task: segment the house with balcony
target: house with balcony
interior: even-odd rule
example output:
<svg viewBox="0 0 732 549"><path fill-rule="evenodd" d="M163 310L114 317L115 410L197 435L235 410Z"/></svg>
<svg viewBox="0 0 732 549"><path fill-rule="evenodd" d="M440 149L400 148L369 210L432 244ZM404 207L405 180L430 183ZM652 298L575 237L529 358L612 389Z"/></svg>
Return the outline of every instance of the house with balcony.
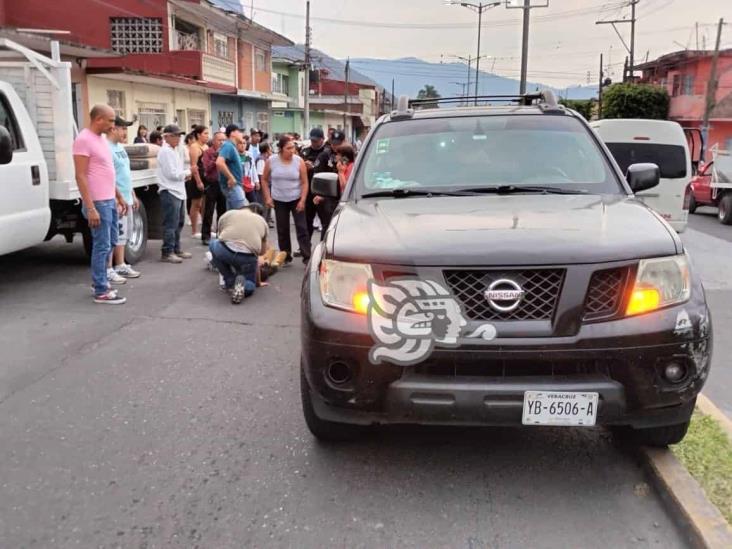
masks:
<svg viewBox="0 0 732 549"><path fill-rule="evenodd" d="M309 95L310 107L310 127L333 128L344 130L349 140L355 141L357 137L374 125L376 119L380 113L381 96L385 90L375 82L357 71L350 69L346 77L346 63L329 56L320 50L313 49L311 55L311 66ZM304 66L304 45L273 47L273 54L280 67L285 62L297 66ZM304 132L297 132L305 135L310 128L306 128ZM281 110L273 107L273 113Z"/></svg>
<svg viewBox="0 0 732 549"><path fill-rule="evenodd" d="M273 57L272 64L272 93L274 98L272 102L272 123L271 128L273 136L285 133L297 133L304 136L308 133L304 127L305 79L304 65L298 61L280 57Z"/></svg>
<svg viewBox="0 0 732 549"><path fill-rule="evenodd" d="M78 62L85 72L84 113L95 103L108 103L122 116L129 119L137 115L138 123L152 129L173 122L186 129L195 124L217 127L233 122L251 127L260 120L265 127L269 119L270 85L269 51L272 44L290 44L289 40L249 20L235 10L221 8L207 0L118 0L114 2L79 0L75 2L5 2L0 25L20 27L33 20L35 27L64 31L68 40L88 46L113 51L118 56L82 59Z"/></svg>
<svg viewBox="0 0 732 549"><path fill-rule="evenodd" d="M703 122L707 92L710 81L713 51L682 50L664 55L655 60L638 65L635 69L643 72L642 82L648 83L664 87L671 96L669 118L678 121L682 126L690 128L701 128ZM732 48L720 50L717 71L718 85L713 109L710 114L710 129L706 150L715 145L722 149L732 150Z"/></svg>

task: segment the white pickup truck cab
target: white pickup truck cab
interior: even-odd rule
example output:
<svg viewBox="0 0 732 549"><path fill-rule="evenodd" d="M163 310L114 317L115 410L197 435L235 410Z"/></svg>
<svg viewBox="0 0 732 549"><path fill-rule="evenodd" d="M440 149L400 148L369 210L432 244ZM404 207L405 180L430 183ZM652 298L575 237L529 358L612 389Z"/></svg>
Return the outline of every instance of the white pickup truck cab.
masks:
<svg viewBox="0 0 732 549"><path fill-rule="evenodd" d="M81 198L76 184L72 152L73 140L78 132L73 119L70 63L61 61L56 45L51 59L7 39L0 39L0 182L4 196L0 202L0 256L39 244L60 233L71 243L75 234L82 234L87 252L92 245L87 223L81 215ZM140 210L135 212L134 226L126 249L127 262L133 263L140 259L145 250L148 234L148 211L158 218L160 212L154 170L133 170L133 185L142 203ZM160 223L153 219L151 226L158 227Z"/></svg>

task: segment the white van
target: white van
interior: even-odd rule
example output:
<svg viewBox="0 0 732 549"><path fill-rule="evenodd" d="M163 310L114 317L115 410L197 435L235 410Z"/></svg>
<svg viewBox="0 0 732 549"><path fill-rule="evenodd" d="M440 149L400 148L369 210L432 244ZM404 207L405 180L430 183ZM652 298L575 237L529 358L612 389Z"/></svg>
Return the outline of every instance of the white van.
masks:
<svg viewBox="0 0 732 549"><path fill-rule="evenodd" d="M682 127L676 122L670 121L639 119L609 119L596 121L590 124L610 150L624 174L630 164L647 162L656 164L660 167L661 181L660 185L649 190L638 193L637 197L658 213L678 232L685 230L688 219L688 210L684 209L684 196L692 175L690 154L686 137Z"/></svg>

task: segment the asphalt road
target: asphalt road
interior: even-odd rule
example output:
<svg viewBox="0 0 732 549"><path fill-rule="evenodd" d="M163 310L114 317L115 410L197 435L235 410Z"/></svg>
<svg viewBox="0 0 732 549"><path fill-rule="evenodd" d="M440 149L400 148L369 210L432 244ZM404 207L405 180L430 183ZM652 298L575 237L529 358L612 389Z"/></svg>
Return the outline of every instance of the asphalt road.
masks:
<svg viewBox="0 0 732 549"><path fill-rule="evenodd" d="M303 268L298 264L272 278L273 284L235 308L217 288L216 276L203 269L203 247L190 243L195 258L180 266L156 263L157 242L140 265L144 277L125 286L128 304L116 307L94 305L90 298L89 277L81 246L56 241L1 259L0 270L0 547L461 547L683 547L683 541L632 455L602 430L559 429L387 430L355 444L327 447L313 441L301 416L298 385L299 283Z"/></svg>
<svg viewBox="0 0 732 549"><path fill-rule="evenodd" d="M697 214L690 215L688 228L681 236L691 257L694 266L701 274L713 320L714 332L714 348L711 373L703 391L728 417L732 417L732 340L729 336L732 331L732 226L721 225L716 218L716 208L700 208Z"/></svg>

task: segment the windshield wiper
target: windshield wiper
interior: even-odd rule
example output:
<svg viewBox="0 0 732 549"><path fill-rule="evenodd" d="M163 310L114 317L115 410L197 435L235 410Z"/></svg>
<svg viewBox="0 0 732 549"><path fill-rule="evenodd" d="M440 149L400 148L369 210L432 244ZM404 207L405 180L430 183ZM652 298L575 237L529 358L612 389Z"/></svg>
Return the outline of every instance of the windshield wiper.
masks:
<svg viewBox="0 0 732 549"><path fill-rule="evenodd" d="M581 194L588 194L588 191L581 189L566 189L550 186L525 186L503 185L498 186L465 188L456 192L464 193L485 194L502 194L525 193L552 194L572 195Z"/></svg>
<svg viewBox="0 0 732 549"><path fill-rule="evenodd" d="M410 189L399 188L395 189L378 191L362 194L360 198L385 197L404 198L412 196L462 196L466 194L462 192L451 192L432 190L432 191L417 189Z"/></svg>

